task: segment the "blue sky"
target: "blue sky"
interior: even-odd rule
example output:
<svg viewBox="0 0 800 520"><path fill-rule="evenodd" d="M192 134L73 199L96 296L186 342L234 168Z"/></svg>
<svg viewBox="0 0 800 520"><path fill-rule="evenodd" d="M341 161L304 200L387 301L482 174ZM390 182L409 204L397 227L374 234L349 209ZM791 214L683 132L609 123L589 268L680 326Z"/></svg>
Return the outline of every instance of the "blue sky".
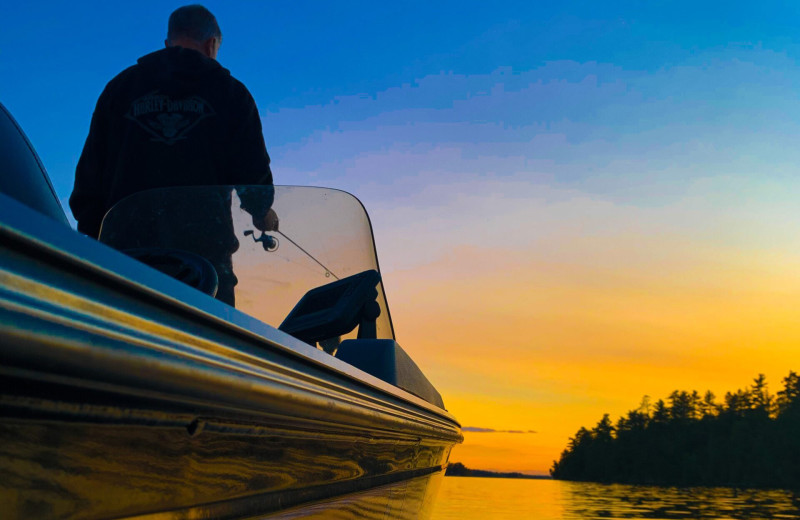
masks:
<svg viewBox="0 0 800 520"><path fill-rule="evenodd" d="M225 38L219 60L251 89L263 115L266 140L273 158L278 182L306 184L339 177L342 164L365 153L402 147L413 150L456 142L464 157L493 156L553 164L545 173L560 183L602 175L601 167L614 161L608 146L628 158L646 147L668 148L670 141L688 137L685 127L718 147L738 148L748 132L762 136L764 153L794 120L793 92L799 77L792 67L798 54L796 31L800 15L793 3L720 3L674 2L435 2L376 3L372 2L213 2L206 4L218 15ZM60 196L66 197L95 100L108 79L144 54L161 47L167 15L180 3L32 2L5 6L6 29L0 35L0 96L26 129L50 170ZM595 173L588 172L575 153L590 154ZM709 158L695 154L686 158L698 165ZM668 149L651 160L672 156ZM359 176L380 177L376 172L361 172ZM538 135L539 146L529 144Z"/></svg>
<svg viewBox="0 0 800 520"><path fill-rule="evenodd" d="M498 431L537 431L523 439L494 438L502 433L471 433L455 460L486 469L544 472L579 426L591 426L603 413L620 414L636 406L641 395L663 396L676 389L711 389L721 396L763 371L775 386L789 369L800 370L797 271L800 267L800 100L800 5L795 2L411 2L208 2L225 35L218 60L249 87L259 107L277 184L326 185L355 193L370 211L398 339L435 383L462 424ZM128 2L32 2L5 5L0 42L0 100L18 119L41 156L63 201L67 199L94 105L106 82L141 56L162 47L168 14L180 3L156 1Z"/></svg>

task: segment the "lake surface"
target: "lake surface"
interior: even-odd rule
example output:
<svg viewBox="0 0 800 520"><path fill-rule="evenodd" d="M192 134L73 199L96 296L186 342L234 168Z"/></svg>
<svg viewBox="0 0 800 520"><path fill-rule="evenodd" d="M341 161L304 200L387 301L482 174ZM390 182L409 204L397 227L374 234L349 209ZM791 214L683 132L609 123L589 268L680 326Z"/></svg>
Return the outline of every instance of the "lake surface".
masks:
<svg viewBox="0 0 800 520"><path fill-rule="evenodd" d="M629 518L662 519L800 519L800 494L784 491L738 490L727 488L669 488L645 486L607 485L545 480L444 477L433 511L432 520L451 520L540 519L544 520Z"/></svg>

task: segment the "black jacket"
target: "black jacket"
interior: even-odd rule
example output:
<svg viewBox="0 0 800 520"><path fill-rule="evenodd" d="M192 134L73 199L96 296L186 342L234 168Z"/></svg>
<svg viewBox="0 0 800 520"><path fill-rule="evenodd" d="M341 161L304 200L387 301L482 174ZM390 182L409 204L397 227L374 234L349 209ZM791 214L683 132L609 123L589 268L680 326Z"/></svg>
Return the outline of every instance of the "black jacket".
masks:
<svg viewBox="0 0 800 520"><path fill-rule="evenodd" d="M109 82L99 99L92 119L90 131L77 167L74 189L70 199L70 206L81 232L97 238L103 216L118 201L130 194L151 188L198 185L273 184L258 111L246 87L215 61L196 51L179 47L171 47L144 56Z"/></svg>

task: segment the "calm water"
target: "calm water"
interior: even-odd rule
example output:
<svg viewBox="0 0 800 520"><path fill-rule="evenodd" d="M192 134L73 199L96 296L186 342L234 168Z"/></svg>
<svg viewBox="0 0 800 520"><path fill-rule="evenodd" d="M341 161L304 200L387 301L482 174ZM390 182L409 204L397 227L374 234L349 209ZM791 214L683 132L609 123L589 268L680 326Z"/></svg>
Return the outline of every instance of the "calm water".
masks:
<svg viewBox="0 0 800 520"><path fill-rule="evenodd" d="M620 518L673 519L800 519L800 494L783 491L735 490L724 488L696 488L688 489L576 483L547 480L530 480L444 477L433 511L432 520L553 519L597 519Z"/></svg>

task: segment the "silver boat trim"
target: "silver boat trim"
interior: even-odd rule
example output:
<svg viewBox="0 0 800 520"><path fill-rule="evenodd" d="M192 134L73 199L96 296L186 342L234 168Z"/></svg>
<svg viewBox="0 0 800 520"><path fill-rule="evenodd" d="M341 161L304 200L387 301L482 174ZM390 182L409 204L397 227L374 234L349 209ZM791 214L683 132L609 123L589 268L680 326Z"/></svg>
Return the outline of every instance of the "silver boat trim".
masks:
<svg viewBox="0 0 800 520"><path fill-rule="evenodd" d="M454 440L461 438L458 422L450 413L340 361L335 358L43 216L12 199L0 194L0 287L0 325L4 335L0 350L6 362L3 371L27 369L37 372L39 377L70 380L137 393L151 393L151 397L212 402L224 408L245 407L248 414L267 409L290 415L302 403L316 421L372 427L375 421L424 435Z"/></svg>

